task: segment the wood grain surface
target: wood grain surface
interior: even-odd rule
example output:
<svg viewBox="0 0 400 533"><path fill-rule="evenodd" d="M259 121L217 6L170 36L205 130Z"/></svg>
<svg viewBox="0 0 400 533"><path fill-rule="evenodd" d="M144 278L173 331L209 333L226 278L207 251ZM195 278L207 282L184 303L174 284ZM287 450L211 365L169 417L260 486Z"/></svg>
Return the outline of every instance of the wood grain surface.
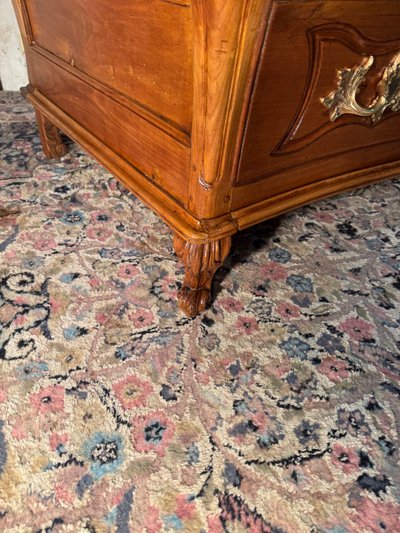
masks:
<svg viewBox="0 0 400 533"><path fill-rule="evenodd" d="M65 149L58 138L60 128L78 142L171 226L175 233L175 250L185 265L186 277L179 299L181 308L191 316L205 309L208 302L213 275L229 252L231 235L241 229L314 200L394 175L400 168L400 113L388 111L375 126L368 118L345 114L333 123L321 100L337 87L337 70L356 67L372 54L376 61L357 97L361 105L367 106L374 100L384 69L400 50L400 1L394 0L144 0L108 2L101 0L13 0L27 55L30 84L24 94L35 107L45 155L61 156Z"/></svg>

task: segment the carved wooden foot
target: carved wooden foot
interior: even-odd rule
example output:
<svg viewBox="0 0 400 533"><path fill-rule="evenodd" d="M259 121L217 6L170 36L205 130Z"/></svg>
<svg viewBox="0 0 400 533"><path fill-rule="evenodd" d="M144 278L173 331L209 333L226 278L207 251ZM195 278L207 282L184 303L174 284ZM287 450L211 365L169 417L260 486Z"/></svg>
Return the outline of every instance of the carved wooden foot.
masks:
<svg viewBox="0 0 400 533"><path fill-rule="evenodd" d="M63 156L68 152L67 146L62 142L60 132L56 126L39 110L35 108L36 117L40 135L43 151L46 157L58 159Z"/></svg>
<svg viewBox="0 0 400 533"><path fill-rule="evenodd" d="M225 237L219 240L204 244L193 244L186 241L178 235L175 235L174 244L175 252L185 266L185 278L183 286L178 295L179 307L183 311L189 316L194 316L205 310L210 300L212 280L217 270L223 263L229 253L231 245L231 237Z"/></svg>

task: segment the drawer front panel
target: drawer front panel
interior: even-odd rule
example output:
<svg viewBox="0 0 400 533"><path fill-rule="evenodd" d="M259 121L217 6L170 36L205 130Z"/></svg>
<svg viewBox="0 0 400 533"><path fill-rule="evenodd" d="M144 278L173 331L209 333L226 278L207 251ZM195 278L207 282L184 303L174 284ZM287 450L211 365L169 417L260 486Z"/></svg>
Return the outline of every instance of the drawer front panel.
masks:
<svg viewBox="0 0 400 533"><path fill-rule="evenodd" d="M185 206L187 202L189 169L190 165L190 150L168 135L120 104L109 98L99 91L43 57L36 52L31 51L28 58L30 67L30 79L33 86L86 129L100 139L108 146L151 180Z"/></svg>
<svg viewBox="0 0 400 533"><path fill-rule="evenodd" d="M237 183L245 191L247 183L250 191L256 190L266 196L332 176L346 173L400 158L400 114L387 109L382 118L374 125L371 117L345 113L332 122L328 107L320 101L338 88L338 70L364 65L369 55L375 58L355 99L360 107L370 106L377 94L377 88L386 67L400 51L400 2L396 0L363 0L289 1L274 0L272 4L269 27L250 109ZM236 206L240 206L250 199L238 193L236 197Z"/></svg>
<svg viewBox="0 0 400 533"><path fill-rule="evenodd" d="M153 112L161 118L171 122L186 132L190 131L192 111L192 60L191 9L187 1L169 2L162 0L119 0L115 2L107 0L25 0L34 41L38 45L109 87L134 100Z"/></svg>

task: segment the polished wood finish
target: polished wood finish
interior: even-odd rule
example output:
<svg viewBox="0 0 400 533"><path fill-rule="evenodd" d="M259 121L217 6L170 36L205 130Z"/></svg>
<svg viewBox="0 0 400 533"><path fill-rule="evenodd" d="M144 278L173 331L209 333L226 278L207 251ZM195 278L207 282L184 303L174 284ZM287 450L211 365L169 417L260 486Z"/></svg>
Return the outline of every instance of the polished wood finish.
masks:
<svg viewBox="0 0 400 533"><path fill-rule="evenodd" d="M336 71L361 64L368 55L374 55L376 62L358 96L361 104L368 105L374 98L384 68L400 50L400 2L394 0L146 0L106 2L102 0L13 0L26 49L30 83L24 94L36 109L43 148L48 157L62 156L65 150L59 136L59 129L77 141L174 229L176 253L185 265L185 280L179 295L179 305L190 317L206 309L214 274L229 252L232 235L241 229L314 200L393 175L400 167L400 112L386 111L381 121L373 125L368 118L345 114L333 123L321 100L336 88Z"/></svg>
<svg viewBox="0 0 400 533"><path fill-rule="evenodd" d="M49 52L58 58L106 86L124 95L162 120L170 121L177 128L190 133L192 116L193 71L192 64L193 60L190 4L168 2L157 0L120 0L112 2L108 0L36 0L26 2L29 18L36 47Z"/></svg>
<svg viewBox="0 0 400 533"><path fill-rule="evenodd" d="M346 115L331 123L328 110L320 103L320 98L329 94L335 87L336 70L360 64L365 56L374 55L376 60L366 85L359 94L359 101L366 103L375 97L377 81L382 70L400 50L400 3L396 0L357 0L314 2L288 2L275 0L271 6L270 18L271 24L266 40L257 76L257 85L252 97L251 109L248 116L246 135L243 144L239 171L237 175L234 208L239 208L299 186L371 166L378 165L399 159L399 141L400 113L387 113L382 121L373 126L368 118ZM273 129L265 124L274 124Z"/></svg>

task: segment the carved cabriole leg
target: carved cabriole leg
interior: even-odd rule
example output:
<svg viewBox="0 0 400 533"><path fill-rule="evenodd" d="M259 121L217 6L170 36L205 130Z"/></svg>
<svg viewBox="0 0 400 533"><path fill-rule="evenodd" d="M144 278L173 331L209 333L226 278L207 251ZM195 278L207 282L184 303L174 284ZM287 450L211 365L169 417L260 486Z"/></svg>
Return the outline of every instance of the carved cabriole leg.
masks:
<svg viewBox="0 0 400 533"><path fill-rule="evenodd" d="M63 156L68 152L67 146L62 142L60 132L56 126L39 110L35 108L36 117L40 135L43 151L46 157L58 159Z"/></svg>
<svg viewBox="0 0 400 533"><path fill-rule="evenodd" d="M185 277L183 286L178 295L179 307L183 311L189 316L194 316L205 310L210 300L211 288L213 278L217 270L223 263L230 251L231 245L231 237L227 237L204 244L193 244L186 241L178 235L175 235L174 242L175 252L185 266Z"/></svg>

